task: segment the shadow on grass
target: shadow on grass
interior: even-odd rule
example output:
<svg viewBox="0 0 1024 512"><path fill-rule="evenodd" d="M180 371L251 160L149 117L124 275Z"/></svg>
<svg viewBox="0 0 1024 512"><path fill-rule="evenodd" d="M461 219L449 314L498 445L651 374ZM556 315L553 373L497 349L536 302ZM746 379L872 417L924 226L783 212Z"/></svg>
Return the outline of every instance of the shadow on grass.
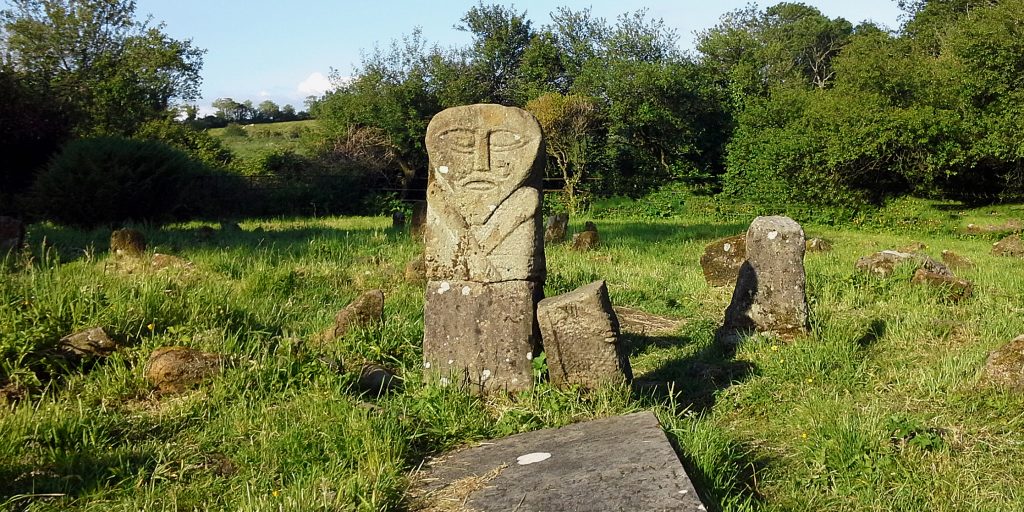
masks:
<svg viewBox="0 0 1024 512"><path fill-rule="evenodd" d="M152 454L133 449L127 453L100 453L95 451L81 452L66 452L58 455L52 460L38 465L16 464L7 464L0 466L0 510L25 510L47 504L57 510L69 505L69 501L111 487L112 483L153 473L158 462Z"/></svg>
<svg viewBox="0 0 1024 512"><path fill-rule="evenodd" d="M647 223L641 220L630 222L609 222L603 223L595 220L602 243L615 244L623 243L628 245L661 242L681 243L687 241L710 241L747 232L748 225L740 223L705 224L677 225L673 224ZM582 229L581 225L576 227Z"/></svg>

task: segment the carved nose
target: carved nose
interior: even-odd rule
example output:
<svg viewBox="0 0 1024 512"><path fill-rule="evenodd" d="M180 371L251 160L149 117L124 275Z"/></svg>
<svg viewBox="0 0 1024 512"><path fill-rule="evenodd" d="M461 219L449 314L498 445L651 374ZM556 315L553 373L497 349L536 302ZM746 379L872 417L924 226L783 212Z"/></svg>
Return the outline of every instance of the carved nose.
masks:
<svg viewBox="0 0 1024 512"><path fill-rule="evenodd" d="M486 172L490 170L489 151L489 136L486 132L477 136L476 145L476 149L474 153L474 161L473 170L477 172Z"/></svg>

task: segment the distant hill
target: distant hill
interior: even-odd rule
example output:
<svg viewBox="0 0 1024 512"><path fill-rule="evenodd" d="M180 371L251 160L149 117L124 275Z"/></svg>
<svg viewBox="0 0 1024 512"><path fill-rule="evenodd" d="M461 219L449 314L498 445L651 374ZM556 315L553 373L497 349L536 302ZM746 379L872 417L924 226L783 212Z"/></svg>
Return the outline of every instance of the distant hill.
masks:
<svg viewBox="0 0 1024 512"><path fill-rule="evenodd" d="M239 158L249 158L267 150L281 149L294 151L300 154L308 154L308 145L304 143L314 137L319 130L318 120L305 120L298 121L242 125L230 125L224 128L213 128L209 130L210 134L221 139L230 150Z"/></svg>

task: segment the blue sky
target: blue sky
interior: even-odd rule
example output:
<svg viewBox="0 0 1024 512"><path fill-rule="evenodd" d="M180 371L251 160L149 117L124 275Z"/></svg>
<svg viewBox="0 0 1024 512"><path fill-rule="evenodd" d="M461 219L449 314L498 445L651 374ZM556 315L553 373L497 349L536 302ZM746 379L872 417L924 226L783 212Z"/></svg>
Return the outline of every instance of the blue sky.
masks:
<svg viewBox="0 0 1024 512"><path fill-rule="evenodd" d="M196 46L205 49L201 106L205 112L211 112L210 103L218 97L230 97L238 101L249 99L256 103L269 98L281 105L290 103L301 110L305 96L321 93L332 68L348 75L360 60L360 51L387 44L421 26L426 41L444 46L463 45L469 42L468 34L453 29L467 9L478 3L474 0L399 1L395 0L358 1L348 0L137 0L137 15L166 23L165 31L175 38L191 38ZM692 49L695 32L715 25L722 14L748 4L743 0L698 1L690 0L654 0L639 2L600 0L552 2L527 0L514 2L498 2L526 12L536 26L550 22L548 14L558 5L578 9L590 7L596 15L612 20L621 13L647 8L650 16L663 19L678 32L682 49ZM894 0L804 0L830 17L841 16L853 22L871 20L894 29L898 28L900 12ZM777 2L759 2L763 8Z"/></svg>

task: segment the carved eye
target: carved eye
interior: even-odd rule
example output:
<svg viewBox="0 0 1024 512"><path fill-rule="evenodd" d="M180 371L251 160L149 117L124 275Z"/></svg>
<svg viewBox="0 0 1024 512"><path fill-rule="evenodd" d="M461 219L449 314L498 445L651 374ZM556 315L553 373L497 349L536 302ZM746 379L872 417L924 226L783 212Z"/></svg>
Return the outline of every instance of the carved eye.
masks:
<svg viewBox="0 0 1024 512"><path fill-rule="evenodd" d="M452 150L461 153L472 153L475 149L475 131L462 128L453 128L439 134L438 138Z"/></svg>
<svg viewBox="0 0 1024 512"><path fill-rule="evenodd" d="M491 133L489 141L490 148L495 151L509 151L523 147L527 144L528 139L520 134L507 130L496 130Z"/></svg>

